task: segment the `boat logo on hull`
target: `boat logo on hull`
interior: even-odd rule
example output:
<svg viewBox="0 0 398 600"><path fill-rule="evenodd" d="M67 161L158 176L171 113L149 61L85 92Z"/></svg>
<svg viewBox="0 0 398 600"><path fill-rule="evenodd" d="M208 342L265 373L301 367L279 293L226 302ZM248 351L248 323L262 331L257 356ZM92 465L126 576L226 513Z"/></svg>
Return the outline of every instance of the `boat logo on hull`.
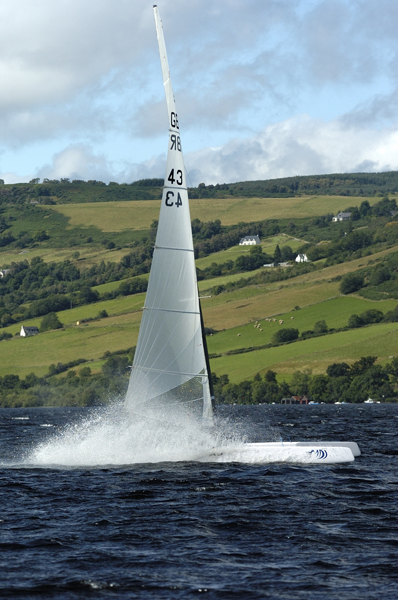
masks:
<svg viewBox="0 0 398 600"><path fill-rule="evenodd" d="M310 455L314 453L315 457L318 459L326 459L328 455L327 451L323 449L318 449L316 450L311 450L309 453Z"/></svg>

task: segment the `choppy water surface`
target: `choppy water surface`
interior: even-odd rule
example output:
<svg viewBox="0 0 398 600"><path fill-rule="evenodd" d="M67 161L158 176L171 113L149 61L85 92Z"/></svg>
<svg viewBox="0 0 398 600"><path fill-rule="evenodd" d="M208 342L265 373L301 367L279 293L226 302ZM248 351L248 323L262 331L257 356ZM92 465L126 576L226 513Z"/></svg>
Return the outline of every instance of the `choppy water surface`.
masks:
<svg viewBox="0 0 398 600"><path fill-rule="evenodd" d="M353 464L332 466L205 464L192 461L180 462L181 440L169 446L168 462L129 463L129 455L154 458L168 444L142 435L136 440L122 418L104 416L87 409L0 409L0 598L144 598L168 599L198 597L255 599L260 598L321 600L368 599L396 600L398 596L398 520L397 516L398 452L397 437L398 405L324 406L274 406L220 408L221 418L227 420L225 435L253 441L277 439L306 440L357 440L363 453ZM193 455L207 439L192 438Z"/></svg>

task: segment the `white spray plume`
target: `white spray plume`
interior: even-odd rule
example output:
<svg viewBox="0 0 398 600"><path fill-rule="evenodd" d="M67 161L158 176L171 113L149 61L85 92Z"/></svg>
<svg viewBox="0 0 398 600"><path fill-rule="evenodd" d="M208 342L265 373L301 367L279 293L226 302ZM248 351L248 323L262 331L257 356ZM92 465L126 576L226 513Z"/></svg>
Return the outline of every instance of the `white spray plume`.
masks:
<svg viewBox="0 0 398 600"><path fill-rule="evenodd" d="M226 421L216 429L201 427L196 420L179 415L174 421L169 411L166 420L159 411L151 415L146 412L144 417L128 411L121 405L115 405L109 408L99 410L93 415L79 423L66 426L49 439L35 448L26 459L27 464L41 466L65 466L69 467L90 466L123 465L142 463L150 463L201 460L215 448L241 445L245 441Z"/></svg>

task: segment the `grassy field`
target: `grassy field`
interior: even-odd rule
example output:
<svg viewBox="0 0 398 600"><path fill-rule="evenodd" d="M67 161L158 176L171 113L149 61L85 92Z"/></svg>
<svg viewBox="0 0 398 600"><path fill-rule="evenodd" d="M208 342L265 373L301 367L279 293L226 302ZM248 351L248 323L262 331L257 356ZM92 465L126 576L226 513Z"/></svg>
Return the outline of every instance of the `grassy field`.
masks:
<svg viewBox="0 0 398 600"><path fill-rule="evenodd" d="M96 227L104 232L119 232L129 229L149 229L151 222L159 217L160 200L128 202L121 201L109 203L100 203L68 204L53 206L52 209L67 217L69 221L68 228L77 227L83 227L87 223Z"/></svg>
<svg viewBox="0 0 398 600"><path fill-rule="evenodd" d="M2 376L8 373L14 373L22 377L33 371L36 375L43 375L48 372L48 368L51 363L55 364L59 362L66 363L79 358L84 358L88 360L99 360L107 349L112 352L133 346L137 338L140 316L134 321L130 315L123 324L122 319L112 320L105 319L100 323L87 325L44 333L31 338L15 338L1 344L8 347L5 353L1 347L2 362L0 372Z"/></svg>
<svg viewBox="0 0 398 600"><path fill-rule="evenodd" d="M75 246L71 248L65 248L61 249L40 247L22 250L16 249L0 252L0 268L13 262L19 262L25 260L30 261L37 256L43 259L47 263L69 260L80 269L89 268L94 265L98 265L102 261L119 263L122 257L131 252L131 248L126 248L118 250L116 249L109 250L101 246L88 245L84 246ZM77 251L80 255L78 259L73 257Z"/></svg>
<svg viewBox="0 0 398 600"><path fill-rule="evenodd" d="M212 263L221 264L231 260L235 261L238 256L249 253L252 246L243 246L237 245L227 249L196 260L196 264L198 268L203 269L211 265ZM280 233L280 235L268 238L261 243L262 251L267 254L273 255L276 245L283 246L288 245L295 251L306 242Z"/></svg>
<svg viewBox="0 0 398 600"><path fill-rule="evenodd" d="M17 235L24 230L34 233L40 229L47 229L60 248L38 246L29 250L5 249L0 252L0 268L13 262L40 256L47 262L56 262L67 259L74 261L73 254L78 251L80 255L77 265L81 268L87 268L103 260L118 262L130 249L108 250L98 243L103 235L116 236L115 241L117 246L123 246L130 241L145 234L153 220L158 220L160 201L156 200L136 201L97 202L48 206L38 205L29 212L15 213L15 217L11 230L13 234ZM336 212L347 204L349 198L336 196L305 196L296 198L236 198L191 200L191 217L206 221L218 219L225 225L231 225L250 220L259 221L272 218L317 216ZM220 263L245 252L248 248L237 247L202 259L198 262L199 268L204 268L213 262ZM262 245L265 253L273 253L276 244L283 245L287 243L295 250L305 241L281 235L269 240ZM363 198L349 197L350 204L359 204ZM93 236L97 242L93 244L86 244L86 236ZM368 198L372 205L378 198Z"/></svg>
<svg viewBox="0 0 398 600"><path fill-rule="evenodd" d="M213 221L219 218L223 225L232 225L240 222L255 221L261 221L265 219L298 218L335 214L349 205L360 205L363 198L332 196L305 196L294 198L238 198L190 200L191 218L198 218L202 221ZM125 202L100 202L80 204L66 204L50 207L69 219L69 227L84 227L88 223L105 232L120 232L129 229L148 229L153 220L158 219L159 213L160 201L154 200L145 201ZM369 198L370 205L375 203L379 198Z"/></svg>
<svg viewBox="0 0 398 600"><path fill-rule="evenodd" d="M114 290L118 289L122 282L122 281L118 281L110 282L105 284L97 285L99 286L95 286L92 288L100 293L100 294L114 291ZM140 279L147 280L149 279L149 273L146 273L141 275L125 279L123 281L130 282L136 279Z"/></svg>
<svg viewBox="0 0 398 600"><path fill-rule="evenodd" d="M209 353L220 353L239 348L248 348L269 343L275 331L279 328L279 318L284 320L283 326L294 326L301 331L311 329L316 321L324 318L331 329L345 326L351 313L360 313L370 308L377 308L385 312L395 307L397 301L389 300L374 302L353 296L343 297L339 295L338 282L329 280L344 269L356 270L360 260L305 274L294 279L265 286L253 286L202 300L205 324L219 330L226 330L208 338ZM16 337L0 344L0 375L15 373L24 376L33 371L39 375L47 372L49 364L83 358L94 362L92 366L99 366L104 352L124 349L136 345L144 293L74 308L57 313L66 330L50 332L26 339ZM330 362L338 359L341 350L341 360L354 360L365 354L376 353L383 360L394 354L395 337L388 337L380 343L380 332L395 331L395 325L379 325L368 328L330 335L277 348L215 359L211 361L218 374L229 372L233 381L272 368L288 377L296 369L310 365L314 372L322 372ZM100 310L106 310L109 317L76 326L77 321L96 318ZM15 335L20 329L20 323L4 329ZM41 318L23 323L27 325L40 325ZM266 322L264 318L279 315L277 322ZM254 327L254 320L260 320L262 331ZM118 286L121 282L115 282L105 287L110 292L110 286ZM377 254L369 258L376 261Z"/></svg>
<svg viewBox="0 0 398 600"><path fill-rule="evenodd" d="M397 251L398 247L394 247L368 257L314 271L289 280L265 285L250 286L227 294L222 294L205 299L202 304L206 325L217 330L228 329L269 317L285 314L293 310L297 306L302 307L315 305L340 295L339 284L336 277L355 271L359 268L367 265L369 261L377 261L388 253ZM200 291L204 296L212 286L222 283L224 278L207 280L200 282ZM250 276L249 272L244 276Z"/></svg>
<svg viewBox="0 0 398 600"><path fill-rule="evenodd" d="M390 300L374 302L360 298L340 296L309 306L282 314L274 321L267 321L263 319L258 322L260 328L255 327L255 323L248 323L216 334L208 338L209 353L222 353L233 349L248 348L270 343L274 334L283 327L290 327L297 328L300 333L313 328L314 324L320 320L325 320L329 328L341 328L347 325L348 320L351 314L358 314L373 307L385 313L396 307L398 301ZM279 320L283 320L283 325L279 324Z"/></svg>
<svg viewBox="0 0 398 600"><path fill-rule="evenodd" d="M350 315L374 308L387 312L396 306L396 300L374 302L357 297L341 297L339 289L339 277L376 262L389 253L398 251L398 246L370 256L325 268L321 268L292 279L268 284L254 285L202 299L205 325L221 332L208 338L210 353L224 354L210 362L217 374L228 373L234 382L271 368L288 379L295 369L311 368L314 373L322 373L332 361L352 362L364 355L377 355L382 362L396 353L398 338L398 324L384 324L315 338L288 345L231 356L224 355L228 350L252 347L269 343L274 333L280 328L279 319L283 319L283 326L294 326L300 331L312 329L316 321L324 319L331 329L345 326ZM19 323L4 329L13 334L13 339L0 344L0 376L13 372L23 377L32 371L39 375L45 374L50 364L60 362L66 363L78 358L89 360L91 368L100 369L104 352L123 350L136 344L145 294L139 294L75 308L58 313L64 329L25 339L14 335L21 329ZM269 218L273 211L287 208L290 217L298 213L302 216L335 212L349 203L355 204L363 199L330 197L288 199L257 199L199 200L193 202L192 216L205 220L223 217L216 205L222 202L230 223L246 220L248 213L253 220ZM117 231L136 215L135 226L148 228L152 219L151 204L158 210L159 201L136 201L56 206L73 226L81 226L84 219L98 218L100 223ZM80 268L104 260L116 262L129 250L105 250L102 246L82 245L60 250L39 248L15 253L0 253L2 263L42 256L46 261L72 259ZM213 262L221 263L250 251L250 247L237 247L197 260L198 267L204 268ZM265 269L257 271L230 275L199 282L201 295L207 296L210 288L243 278L249 278ZM263 251L272 255L276 245L290 245L294 250L305 241L279 235L264 241ZM110 292L121 285L119 281L96 287L99 292ZM106 310L109 318L96 319L101 310ZM23 323L27 325L40 325L41 318ZM256 320L261 322L262 332L253 326ZM76 321L95 319L78 326ZM278 322L264 320L278 317ZM79 259L73 256L77 250L80 254ZM266 208L268 213L255 213Z"/></svg>
<svg viewBox="0 0 398 600"><path fill-rule="evenodd" d="M332 196L304 196L293 198L229 198L225 200L219 199L190 200L192 218L196 217L204 221L220 219L222 224L227 225L250 221L260 221L266 219L300 218L325 215L331 213L335 214L346 207L352 205L360 205L363 198ZM370 203L375 203L377 198L368 199Z"/></svg>
<svg viewBox="0 0 398 600"><path fill-rule="evenodd" d="M0 343L0 377L11 372L23 377L32 371L41 376L46 373L50 364L59 362L66 363L79 358L84 358L88 360L99 361L105 351L113 352L131 347L136 344L144 299L143 294L119 298L111 301L106 301L57 313L61 321L65 325L64 330L59 330L43 333L31 338L23 338L17 337ZM77 321L96 317L99 311L106 309L110 317L76 325ZM11 333L15 333L20 330L20 325L14 325L5 329ZM25 325L39 325L41 319L26 321Z"/></svg>
<svg viewBox="0 0 398 600"><path fill-rule="evenodd" d="M315 373L323 373L328 365L335 361L351 363L361 356L376 355L382 363L396 354L398 343L398 323L376 325L360 329L341 332L277 347L235 355L211 359L211 367L218 375L228 373L232 382L237 382L245 378L251 378L258 372L262 374L271 368L288 380L296 369L310 368ZM72 325L64 329L45 333L31 338L16 338L0 343L0 376L13 372L24 378L31 371L41 376L46 373L50 364L59 362L66 363L81 357L91 361L90 367L94 370L102 364L101 359L105 351L113 352L126 349L136 344L141 316L141 311L131 312L79 325ZM270 340L273 328L277 329L278 325L268 324L262 333L247 325L238 330L242 335L238 338L235 331L224 332L208 338L210 352L237 347L264 344ZM322 315L322 307L320 305L318 314ZM306 316L310 321L313 316Z"/></svg>
<svg viewBox="0 0 398 600"><path fill-rule="evenodd" d="M211 360L212 371L219 375L226 373L229 375L230 381L235 383L245 379L252 378L257 372L263 374L270 368L279 374L279 379L289 381L293 372L297 370L310 369L315 374L325 373L326 367L334 362L346 362L351 364L363 356L379 356L379 362L384 362L396 355L398 344L398 323L376 325L360 329L341 332L277 347L230 356L224 356Z"/></svg>

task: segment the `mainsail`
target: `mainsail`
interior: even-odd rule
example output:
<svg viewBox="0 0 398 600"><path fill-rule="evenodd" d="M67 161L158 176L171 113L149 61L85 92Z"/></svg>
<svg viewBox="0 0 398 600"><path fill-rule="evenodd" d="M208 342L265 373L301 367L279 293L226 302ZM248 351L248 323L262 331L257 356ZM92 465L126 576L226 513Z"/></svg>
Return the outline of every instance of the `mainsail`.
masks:
<svg viewBox="0 0 398 600"><path fill-rule="evenodd" d="M206 361L197 283L187 186L177 114L170 76L162 25L157 7L154 5L154 11L169 122L169 139L166 174L151 270L135 356L126 398L126 407L142 414L148 410L164 409L173 406L184 413L201 417L208 423L212 423L213 415L208 372Z"/></svg>

